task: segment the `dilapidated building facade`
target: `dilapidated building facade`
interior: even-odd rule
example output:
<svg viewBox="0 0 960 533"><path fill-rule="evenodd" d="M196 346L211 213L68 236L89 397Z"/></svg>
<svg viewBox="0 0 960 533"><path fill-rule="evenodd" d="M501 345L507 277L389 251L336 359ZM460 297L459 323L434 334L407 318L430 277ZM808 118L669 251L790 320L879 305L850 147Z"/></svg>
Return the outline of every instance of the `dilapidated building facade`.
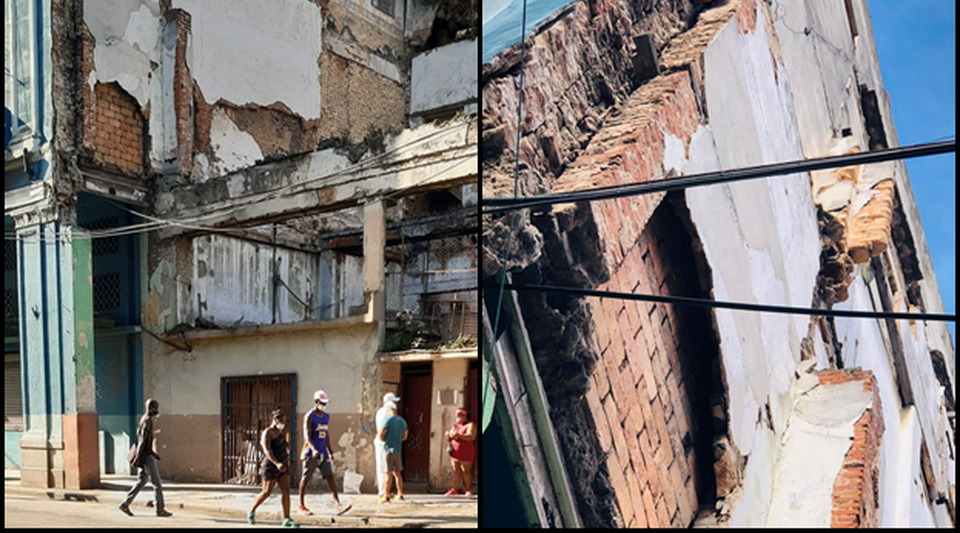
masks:
<svg viewBox="0 0 960 533"><path fill-rule="evenodd" d="M128 472L127 457L145 397L159 400L162 414L156 425L165 478L187 481L258 483L256 436L277 404L296 421L312 408L315 389L329 394L333 459L338 478L347 468L365 476L363 491L375 490L373 454L374 414L385 391L398 393L412 435L405 445L407 480L434 489L448 486L451 474L442 433L454 422L453 411L477 396L477 52L475 2L406 0L306 0L213 2L186 0L8 0L6 6L5 236L6 464L21 468L23 484L45 487L95 487L101 473ZM288 437L295 451L304 443L296 423Z"/></svg>
<svg viewBox="0 0 960 533"><path fill-rule="evenodd" d="M947 324L933 320L841 318L738 311L533 291L506 291L499 309L495 282L484 295L485 374L490 373L491 427L503 440L529 524L602 527L775 526L953 526L955 509L954 354ZM676 176L891 148L899 145L880 71L865 0L765 1L760 0L637 2L602 0L571 2L528 36L523 63L519 45L503 50L481 69L483 198L513 196L515 162L519 161L519 195L530 196L653 181ZM483 271L490 280L505 268L511 282L809 308L943 313L943 306L906 168L898 161L792 174L676 191L524 209L512 215L483 215Z"/></svg>

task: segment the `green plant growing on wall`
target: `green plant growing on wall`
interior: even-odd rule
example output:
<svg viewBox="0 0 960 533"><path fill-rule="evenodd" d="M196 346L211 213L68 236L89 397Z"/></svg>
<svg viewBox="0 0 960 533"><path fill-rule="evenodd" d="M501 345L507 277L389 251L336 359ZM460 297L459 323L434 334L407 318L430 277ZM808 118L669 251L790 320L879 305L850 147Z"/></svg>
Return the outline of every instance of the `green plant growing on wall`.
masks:
<svg viewBox="0 0 960 533"><path fill-rule="evenodd" d="M392 331L388 347L388 351L397 351L420 348L424 344L426 335L426 327L424 323L414 319L413 310L405 309L397 313L398 327Z"/></svg>

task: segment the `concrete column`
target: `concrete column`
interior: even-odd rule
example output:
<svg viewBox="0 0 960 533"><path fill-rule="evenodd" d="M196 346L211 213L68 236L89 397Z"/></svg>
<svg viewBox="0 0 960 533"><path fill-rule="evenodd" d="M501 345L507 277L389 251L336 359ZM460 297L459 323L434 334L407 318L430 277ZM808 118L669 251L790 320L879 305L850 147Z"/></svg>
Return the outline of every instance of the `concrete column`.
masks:
<svg viewBox="0 0 960 533"><path fill-rule="evenodd" d="M93 316L90 241L77 241L59 232L68 232L72 229L55 221L18 229L19 247L18 281L21 298L21 359L25 430L20 442L22 456L21 483L26 486L64 488L88 488L99 484L97 429L93 367Z"/></svg>
<svg viewBox="0 0 960 533"><path fill-rule="evenodd" d="M385 330L384 320L385 310L385 257L386 226L385 211L382 200L376 199L364 205L363 248L364 259L363 268L363 288L365 301L368 306L367 314L378 323L378 345L382 348L384 344Z"/></svg>

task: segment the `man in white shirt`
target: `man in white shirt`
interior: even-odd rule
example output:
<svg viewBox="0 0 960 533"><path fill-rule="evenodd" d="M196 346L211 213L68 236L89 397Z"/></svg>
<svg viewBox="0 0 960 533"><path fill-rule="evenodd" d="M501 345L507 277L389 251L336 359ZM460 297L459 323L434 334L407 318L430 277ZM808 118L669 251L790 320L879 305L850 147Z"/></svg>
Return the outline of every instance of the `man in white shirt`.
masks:
<svg viewBox="0 0 960 533"><path fill-rule="evenodd" d="M376 456L376 470L377 476L378 496L383 496L384 492L384 488L386 465L386 455L383 448L384 441L380 439L379 435L387 416L385 404L398 402L400 398L392 393L387 393L383 398L384 405L377 410L375 418L376 422L375 452Z"/></svg>

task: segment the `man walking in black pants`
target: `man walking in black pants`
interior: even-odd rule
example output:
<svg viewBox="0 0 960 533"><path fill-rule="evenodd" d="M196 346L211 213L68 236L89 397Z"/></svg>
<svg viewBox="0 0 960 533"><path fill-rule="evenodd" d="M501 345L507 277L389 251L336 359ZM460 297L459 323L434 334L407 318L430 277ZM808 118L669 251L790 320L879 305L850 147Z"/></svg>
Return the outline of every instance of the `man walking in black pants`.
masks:
<svg viewBox="0 0 960 533"><path fill-rule="evenodd" d="M153 451L153 418L159 415L159 405L156 400L148 399L146 403L146 412L141 418L138 429L138 441L131 462L133 466L139 468L139 481L128 493L126 497L118 508L127 515L134 516L129 508L130 504L147 482L148 474L155 491L157 517L169 517L173 514L165 510L160 476L157 464L161 457Z"/></svg>

